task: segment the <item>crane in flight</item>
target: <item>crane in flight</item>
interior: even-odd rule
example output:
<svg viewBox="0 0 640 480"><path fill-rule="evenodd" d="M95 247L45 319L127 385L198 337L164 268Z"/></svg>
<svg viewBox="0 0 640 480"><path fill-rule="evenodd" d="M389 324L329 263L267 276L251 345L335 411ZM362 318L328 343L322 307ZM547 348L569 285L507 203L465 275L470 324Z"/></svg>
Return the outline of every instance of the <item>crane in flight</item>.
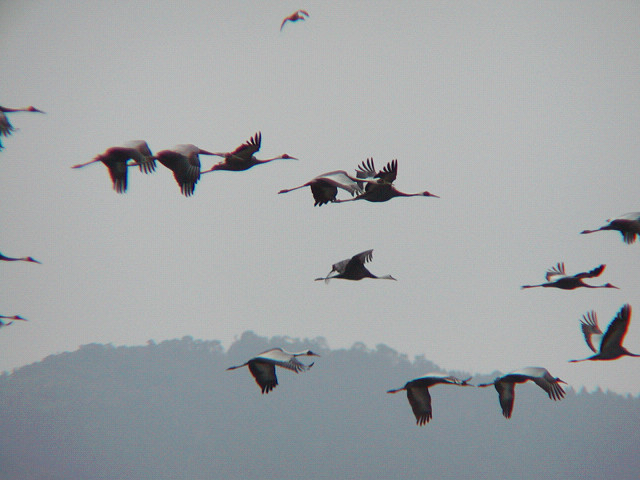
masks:
<svg viewBox="0 0 640 480"><path fill-rule="evenodd" d="M382 279L397 280L390 275L378 276L373 275L364 265L372 259L373 248L355 255L348 259L343 260L337 263L332 265L332 269L326 277L315 278L316 281L323 280L328 283L330 279L339 278L350 280L360 280L364 278ZM338 273L333 276L329 276L334 272Z"/></svg>
<svg viewBox="0 0 640 480"><path fill-rule="evenodd" d="M567 275L565 269L564 263L560 262L556 266L549 269L545 276L547 282L542 284L534 285L525 285L520 288L524 289L538 287L553 287L565 290L572 290L580 287L593 288L613 288L617 289L619 288L609 283L595 286L584 283L583 279L598 277L604 270L606 265L602 264L592 270L587 272L583 272L573 275Z"/></svg>
<svg viewBox="0 0 640 480"><path fill-rule="evenodd" d="M209 170L201 173L207 173L220 170L233 171L246 171L254 166L271 162L275 160L284 159L299 160L287 154L286 153L272 158L261 160L257 159L254 155L261 148L261 132L257 132L254 136L231 152L221 153L211 153L211 155L219 156L225 159L216 164Z"/></svg>
<svg viewBox="0 0 640 480"><path fill-rule="evenodd" d="M0 261L22 261L36 263L41 264L41 262L29 256L27 257L20 257L18 258L8 257L0 253Z"/></svg>
<svg viewBox="0 0 640 480"><path fill-rule="evenodd" d="M284 18L281 24L280 30L281 32L284 26L287 21L293 22L300 21L298 20L304 21L309 15L307 11L301 9Z"/></svg>
<svg viewBox="0 0 640 480"><path fill-rule="evenodd" d="M429 388L437 384L451 384L461 386L473 386L467 382L472 379L470 377L464 380L446 374L438 373L430 373L412 380L406 383L403 387L396 389L388 390L387 393L395 393L406 390L409 403L415 416L417 425L422 426L429 422L432 417L431 397L429 392Z"/></svg>
<svg viewBox="0 0 640 480"><path fill-rule="evenodd" d="M125 193L128 185L128 168L132 166L138 166L141 172L146 174L154 172L156 168L155 158L152 153L146 141L142 140L132 140L120 146L109 147L103 154L98 155L92 160L88 162L72 166L71 168L78 169L97 162L102 162L108 169L113 185L113 189L118 193ZM129 159L133 161L133 165L128 163Z"/></svg>
<svg viewBox="0 0 640 480"><path fill-rule="evenodd" d="M277 366L299 373L299 372L308 370L315 364L306 365L300 362L296 357L303 356L321 356L309 350L294 353L285 351L281 348L274 348L261 353L243 364L227 368L227 370L233 370L247 366L261 389L262 394L267 394L278 385L275 367Z"/></svg>
<svg viewBox="0 0 640 480"><path fill-rule="evenodd" d="M280 194L289 192L309 186L315 201L314 206L321 206L330 202L335 202L339 188L348 192L352 195L365 193L364 191L356 178L351 176L342 170L338 170L319 175L303 185L289 189L284 189L277 192Z"/></svg>
<svg viewBox="0 0 640 480"><path fill-rule="evenodd" d="M624 214L612 219L608 219L607 224L597 229L591 230L583 230L580 234L588 234L596 232L609 230L618 231L622 234L623 240L625 243L630 244L634 243L636 239L636 235L640 235L640 212L632 212Z"/></svg>
<svg viewBox="0 0 640 480"><path fill-rule="evenodd" d="M15 130L5 113L22 112L29 112L46 113L32 106L27 107L23 108L12 108L4 107L0 106L0 138L3 136L7 137L12 134ZM0 151L4 147L0 141Z"/></svg>
<svg viewBox="0 0 640 480"><path fill-rule="evenodd" d="M589 348L596 354L587 358L576 360L570 360L570 362L579 362L589 360L614 360L624 356L640 357L640 354L634 354L628 351L622 344L628 329L631 317L631 305L625 304L621 308L614 319L610 323L604 335L598 326L596 313L593 310L585 314L581 320L581 328L586 342ZM599 345L598 349L593 345Z"/></svg>
<svg viewBox="0 0 640 480"><path fill-rule="evenodd" d="M12 324L14 320L22 321L26 321L28 320L24 318L19 315L8 316L0 315L0 319L3 319L12 320L8 322L4 322L3 320L0 320L0 328L8 326Z"/></svg>
<svg viewBox="0 0 640 480"><path fill-rule="evenodd" d="M372 158L367 158L366 163L364 160L356 171L356 176L360 181L363 188L364 192L351 199L336 200L337 203L360 200L365 200L371 202L385 202L396 197L405 197L420 196L440 198L436 195L426 191L415 193L405 193L396 189L393 184L397 176L397 160L393 160L386 165L382 170L376 171Z"/></svg>
<svg viewBox="0 0 640 480"><path fill-rule="evenodd" d="M182 144L169 149L161 151L156 154L156 159L163 165L172 171L175 179L180 187L182 194L188 197L194 193L195 187L201 175L201 164L199 155L216 155L191 144Z"/></svg>
<svg viewBox="0 0 640 480"><path fill-rule="evenodd" d="M526 367L496 378L493 382L484 384L479 384L478 387L486 387L494 385L499 395L499 403L502 409L503 416L507 419L511 417L513 409L515 394L515 384L529 381L533 381L548 394L549 398L556 401L564 398L565 392L560 383L567 384L563 380L552 376L547 369L540 367Z"/></svg>

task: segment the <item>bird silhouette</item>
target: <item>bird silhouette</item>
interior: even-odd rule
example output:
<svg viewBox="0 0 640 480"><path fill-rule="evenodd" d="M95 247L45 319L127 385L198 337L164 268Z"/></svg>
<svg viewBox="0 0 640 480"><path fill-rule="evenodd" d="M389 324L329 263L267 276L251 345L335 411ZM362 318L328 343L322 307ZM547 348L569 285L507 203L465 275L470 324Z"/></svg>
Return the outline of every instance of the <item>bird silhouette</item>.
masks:
<svg viewBox="0 0 640 480"><path fill-rule="evenodd" d="M274 348L261 353L243 364L227 368L227 370L233 370L247 366L261 389L262 394L267 394L278 385L275 367L278 366L299 373L299 372L308 370L315 364L306 365L302 363L296 358L300 356L321 356L309 350L293 353L285 351L281 348Z"/></svg>
<svg viewBox="0 0 640 480"><path fill-rule="evenodd" d="M625 304L619 311L616 316L610 323L604 336L598 325L596 313L591 311L584 315L581 321L581 328L586 342L590 349L597 354L587 358L576 360L570 360L570 362L579 362L589 360L614 360L624 356L640 357L640 354L636 354L630 353L627 349L622 346L623 341L628 329L631 317L631 305ZM599 345L597 351L594 345Z"/></svg>
<svg viewBox="0 0 640 480"><path fill-rule="evenodd" d="M588 234L596 232L609 230L618 231L622 234L623 240L625 243L630 244L634 243L637 235L640 235L640 212L633 212L624 214L612 219L607 220L608 224L597 229L593 230L583 230L580 234Z"/></svg>
<svg viewBox="0 0 640 480"><path fill-rule="evenodd" d="M201 165L199 155L215 155L192 144L182 144L166 150L161 151L156 154L156 159L163 165L172 171L175 179L180 187L182 194L188 197L193 194L201 173Z"/></svg>
<svg viewBox="0 0 640 480"><path fill-rule="evenodd" d="M281 24L280 30L281 32L284 26L287 21L294 22L301 20L304 21L306 17L310 17L307 11L303 10L297 10L297 11L286 17L284 19Z"/></svg>
<svg viewBox="0 0 640 480"><path fill-rule="evenodd" d="M0 138L3 136L7 137L12 134L15 130L5 113L22 112L29 112L46 113L32 106L27 107L23 108L12 108L4 107L0 106ZM0 151L4 147L0 141Z"/></svg>
<svg viewBox="0 0 640 480"><path fill-rule="evenodd" d="M254 136L231 152L223 153L212 153L212 155L223 157L224 160L216 164L209 170L202 172L207 173L220 170L233 171L244 171L249 169L256 165L268 163L275 160L284 159L299 160L285 153L279 156L263 160L258 159L253 155L261 148L261 132L257 132Z"/></svg>
<svg viewBox="0 0 640 480"><path fill-rule="evenodd" d="M314 206L321 206L330 202L335 202L339 187L352 195L357 194L364 193L364 191L356 179L343 170L339 170L322 174L314 178L305 184L289 189L284 189L277 192L280 194L289 192L309 186L313 195L315 201Z"/></svg>
<svg viewBox="0 0 640 480"><path fill-rule="evenodd" d="M332 265L332 269L326 277L315 278L315 281L324 280L327 284L330 279L339 278L350 280L360 280L364 278L382 279L397 280L390 275L378 276L374 275L363 265L372 259L372 255L373 249L357 254L350 258L341 261ZM329 276L334 272L338 273L333 276Z"/></svg>
<svg viewBox="0 0 640 480"><path fill-rule="evenodd" d="M547 282L542 284L534 285L525 285L520 288L524 289L538 287L553 287L565 290L572 290L580 287L591 288L619 288L609 283L595 286L584 283L583 279L598 277L604 270L606 266L603 264L587 272L582 272L571 276L566 274L564 263L562 262L548 270L545 276Z"/></svg>
<svg viewBox="0 0 640 480"><path fill-rule="evenodd" d="M0 261L22 261L36 263L41 264L41 262L29 256L27 257L20 257L18 258L8 257L0 253Z"/></svg>
<svg viewBox="0 0 640 480"><path fill-rule="evenodd" d="M12 320L13 321L6 322L0 320L0 328L8 326L14 323L13 320L26 321L28 320L24 318L19 315L8 316L0 315L0 319L5 319Z"/></svg>
<svg viewBox="0 0 640 480"><path fill-rule="evenodd" d="M356 177L363 183L360 185L364 187L364 192L351 199L336 200L337 203L360 200L365 200L371 202L385 202L396 197L403 197L422 196L439 198L438 196L427 191L415 193L405 193L396 189L393 184L397 175L397 160L393 160L386 165L382 170L376 171L372 157L368 159L360 165L356 171Z"/></svg>
<svg viewBox="0 0 640 480"><path fill-rule="evenodd" d="M432 417L431 397L429 391L429 387L438 384L450 384L462 386L473 386L467 383L472 378L470 377L464 380L446 374L436 373L430 373L412 380L406 383L403 387L396 389L388 390L387 393L395 393L406 390L408 399L416 419L417 425L422 426L429 422Z"/></svg>
<svg viewBox="0 0 640 480"><path fill-rule="evenodd" d="M559 384L565 382L557 377L553 377L546 368L539 367L526 367L496 378L493 383L479 384L478 387L485 387L494 385L499 395L499 402L502 409L503 416L507 419L511 417L513 409L515 394L515 384L520 383L524 383L531 380L546 392L550 398L556 401L561 399L565 396L565 392Z"/></svg>
<svg viewBox="0 0 640 480"><path fill-rule="evenodd" d="M118 193L126 193L128 185L128 168L132 166L138 166L141 172L148 173L155 171L156 167L155 158L152 154L147 142L143 140L133 140L121 146L110 147L102 154L98 155L91 161L84 163L75 165L71 167L75 169L84 167L97 162L102 162L108 169L113 185L113 189ZM128 160L133 160L134 164L128 164Z"/></svg>

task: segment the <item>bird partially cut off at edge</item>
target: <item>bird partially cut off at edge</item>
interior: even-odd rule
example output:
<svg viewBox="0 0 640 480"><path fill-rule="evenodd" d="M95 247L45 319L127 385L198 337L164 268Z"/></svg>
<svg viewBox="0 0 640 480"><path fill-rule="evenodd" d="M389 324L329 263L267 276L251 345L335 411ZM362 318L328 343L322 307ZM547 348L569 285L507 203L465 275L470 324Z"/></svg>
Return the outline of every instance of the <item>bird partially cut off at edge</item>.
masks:
<svg viewBox="0 0 640 480"><path fill-rule="evenodd" d="M29 321L19 315L8 316L0 315L0 319L3 319L12 320L8 322L2 322L4 321L0 320L0 328L8 326L12 324L13 324L13 320L24 321Z"/></svg>
<svg viewBox="0 0 640 480"><path fill-rule="evenodd" d="M16 129L13 127L5 113L22 112L29 112L46 113L32 106L21 108L12 108L4 107L0 106L0 137L4 136L7 137L13 133ZM0 141L0 151L4 147Z"/></svg>
<svg viewBox="0 0 640 480"><path fill-rule="evenodd" d="M0 261L21 261L30 262L34 263L41 264L41 262L35 259L30 256L26 257L17 257L19 258L8 257L0 253Z"/></svg>
<svg viewBox="0 0 640 480"><path fill-rule="evenodd" d="M640 354L635 354L628 351L622 344L626 335L630 323L631 315L631 305L625 304L621 308L614 319L610 323L604 335L600 329L597 322L597 317L594 311L588 312L581 321L581 328L586 342L590 349L597 354L587 358L576 360L570 360L570 362L579 362L589 360L614 360L624 356L640 357ZM600 347L596 350L594 343Z"/></svg>
<svg viewBox="0 0 640 480"><path fill-rule="evenodd" d="M583 230L580 234L588 234L608 230L619 231L621 234L625 243L630 244L634 243L638 234L640 237L640 212L633 212L624 214L612 219L607 220L608 224L597 229L591 230Z"/></svg>

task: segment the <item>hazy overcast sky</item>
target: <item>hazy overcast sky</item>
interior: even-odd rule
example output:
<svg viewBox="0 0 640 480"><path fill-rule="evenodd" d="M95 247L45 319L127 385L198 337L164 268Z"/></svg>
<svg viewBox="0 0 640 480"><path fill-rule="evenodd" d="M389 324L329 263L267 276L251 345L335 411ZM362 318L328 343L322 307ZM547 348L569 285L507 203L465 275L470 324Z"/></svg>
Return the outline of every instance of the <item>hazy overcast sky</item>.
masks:
<svg viewBox="0 0 640 480"><path fill-rule="evenodd" d="M627 301L636 310L625 343L631 352L640 352L640 244L625 245L618 233L578 234L620 214L640 210L640 135L640 3L603 1L369 2L199 2L20 1L0 4L0 41L3 53L0 105L11 107L34 105L48 114L15 113L10 117L18 131L4 140L0 160L0 251L9 256L34 256L44 264L10 263L1 265L0 314L20 314L31 320L0 331L0 369L9 369L92 342L132 345L188 335L230 343L247 329L266 336L325 337L331 348L383 343L408 355L423 355L443 368L473 373L511 370L528 365L543 366L573 385L640 394L639 359L625 358L613 362L569 364L567 360L590 355L579 328L579 317L594 308L603 329ZM215 172L202 177L192 198L182 197L170 171L161 166L149 177L132 170L127 195L116 195L103 164L72 171L69 167L130 139L146 139L154 152L186 142L214 151L230 151L258 131L262 131L261 159L287 152L301 161L279 161L244 172ZM407 192L428 190L442 198L400 198L381 204L358 202L315 207L308 189L277 196L278 190L297 186L324 172L339 169L351 171L369 156L379 168L398 158L397 188ZM520 285L544 282L544 272L561 260L571 274L607 264L605 272L591 283L614 283L620 290L520 290ZM399 281L313 282L336 262L373 247L372 273L393 275ZM302 7L311 17L278 30L282 19ZM218 159L203 156L203 167L208 168Z"/></svg>

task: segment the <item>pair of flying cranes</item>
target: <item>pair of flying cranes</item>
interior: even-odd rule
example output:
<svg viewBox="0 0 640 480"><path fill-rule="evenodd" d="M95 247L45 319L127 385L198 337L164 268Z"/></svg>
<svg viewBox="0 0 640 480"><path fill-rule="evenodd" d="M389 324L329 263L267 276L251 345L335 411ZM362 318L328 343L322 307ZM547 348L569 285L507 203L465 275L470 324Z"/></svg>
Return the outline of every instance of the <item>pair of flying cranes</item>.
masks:
<svg viewBox="0 0 640 480"><path fill-rule="evenodd" d="M631 305L625 304L610 323L604 335L599 327L596 313L591 311L584 315L580 322L585 341L594 354L587 358L569 361L574 362L618 359L623 356L639 357L640 355L629 352L622 344L630 323L631 315ZM560 386L566 382L552 375L545 367L525 367L496 378L493 382L476 385L481 388L493 385L498 393L498 397L503 416L507 419L511 417L514 405L516 384L532 381L546 392L550 399L557 401L565 397L565 390ZM291 370L297 373L308 370L313 366L301 363L296 357L303 356L320 356L310 350L294 353L288 352L280 348L276 348L264 352L240 365L229 367L228 371L247 366L264 394L269 392L278 385L275 366ZM468 382L471 378L461 379L450 375L434 372L412 380L400 388L388 390L387 393L397 393L404 390L415 417L417 425L422 426L429 422L433 416L429 388L438 384L447 384L461 386L474 386ZM567 276L563 262L548 271L546 275L547 282L543 284L522 286L523 289L538 287L552 287L568 290L579 288L618 288L608 283L596 286L585 283L584 279L598 276L605 270L605 265L601 265L590 271ZM328 276L315 279L327 281L332 278L343 278L355 280L368 277L394 279L389 275L382 277L375 277L364 267L364 263L372 259L372 249L333 265ZM626 244L635 243L636 235L640 235L640 211L608 220L608 224L595 230L585 230L580 233L587 234L599 231L613 230L620 231ZM357 277L343 274L346 272L363 272L363 268L369 275L361 273ZM333 277L329 275L334 271L339 273Z"/></svg>

